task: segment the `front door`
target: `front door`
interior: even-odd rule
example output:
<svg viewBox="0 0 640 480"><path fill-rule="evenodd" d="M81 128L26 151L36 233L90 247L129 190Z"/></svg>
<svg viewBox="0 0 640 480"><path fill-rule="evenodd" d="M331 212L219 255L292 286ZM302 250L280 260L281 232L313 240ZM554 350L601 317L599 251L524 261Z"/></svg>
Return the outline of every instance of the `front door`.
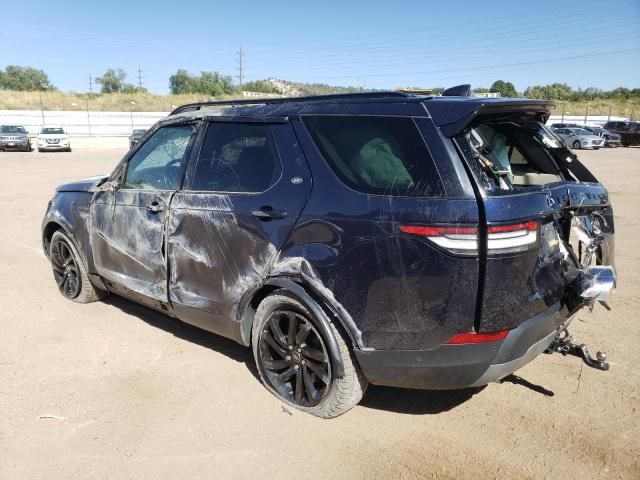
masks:
<svg viewBox="0 0 640 480"><path fill-rule="evenodd" d="M91 232L90 236L96 271L105 281L108 287L120 293L153 306L161 307L167 300L167 265L165 251L166 220L172 196L180 186L188 153L196 127L190 124L161 127L144 143L128 161L121 177L113 189L96 193L91 208Z"/></svg>
<svg viewBox="0 0 640 480"><path fill-rule="evenodd" d="M290 125L286 123L247 123L214 121L209 124L196 162L189 166L184 190L177 192L172 201L168 230L169 280L170 300L177 316L183 320L219 334L242 341L238 322L234 322L237 307L243 295L258 285L292 229L306 201L311 188L309 172Z"/></svg>

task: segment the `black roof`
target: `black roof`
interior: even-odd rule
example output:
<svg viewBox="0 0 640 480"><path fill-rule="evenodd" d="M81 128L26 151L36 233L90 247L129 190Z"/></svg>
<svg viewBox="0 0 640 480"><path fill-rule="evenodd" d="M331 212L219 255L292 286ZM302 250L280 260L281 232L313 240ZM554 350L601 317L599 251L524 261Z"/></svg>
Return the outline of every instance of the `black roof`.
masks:
<svg viewBox="0 0 640 480"><path fill-rule="evenodd" d="M446 134L454 134L481 112L486 113L508 111L525 111L538 114L546 118L554 108L555 103L543 100L504 98L493 98L462 96L431 96L415 95L403 92L384 91L375 92L278 98L250 99L200 102L181 106L171 112L170 116L187 116L191 117L218 116L250 118L251 117L281 118L294 115L324 113L370 114L377 104L380 109L380 113L401 115L429 115L438 126L448 126Z"/></svg>

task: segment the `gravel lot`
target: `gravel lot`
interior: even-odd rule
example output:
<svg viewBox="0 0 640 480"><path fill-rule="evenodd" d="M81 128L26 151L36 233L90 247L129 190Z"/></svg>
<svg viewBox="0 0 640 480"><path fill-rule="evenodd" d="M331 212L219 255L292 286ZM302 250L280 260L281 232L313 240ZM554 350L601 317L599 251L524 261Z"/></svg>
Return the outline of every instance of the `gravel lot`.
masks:
<svg viewBox="0 0 640 480"><path fill-rule="evenodd" d="M0 475L1 479L138 478L457 478L640 478L640 376L638 369L640 330L640 242L640 148L580 152L580 157L610 189L617 219L617 259L619 286L608 312L598 305L592 313L582 311L571 332L594 351L608 350L612 369L605 373L584 367L579 358L543 355L505 381L482 389L451 392L430 392L371 387L360 406L335 420L325 421L285 408L259 384L249 349L167 318L114 296L103 302L81 306L65 300L57 291L48 263L40 250L40 221L56 184L110 171L126 150L126 139L76 142L72 153L0 153L0 292L2 297L0 351ZM60 417L39 419L42 414Z"/></svg>

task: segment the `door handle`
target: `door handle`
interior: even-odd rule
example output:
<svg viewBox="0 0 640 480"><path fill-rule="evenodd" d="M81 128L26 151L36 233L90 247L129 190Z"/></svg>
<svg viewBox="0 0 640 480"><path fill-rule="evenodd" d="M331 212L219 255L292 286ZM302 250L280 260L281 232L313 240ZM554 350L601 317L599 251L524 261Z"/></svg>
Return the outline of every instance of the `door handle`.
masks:
<svg viewBox="0 0 640 480"><path fill-rule="evenodd" d="M157 213L163 210L163 209L162 205L158 202L157 201L153 201L146 207L149 212L153 213Z"/></svg>
<svg viewBox="0 0 640 480"><path fill-rule="evenodd" d="M280 219L286 217L287 213L286 211L278 210L274 209L270 206L264 206L259 209L251 212L253 216L266 221L273 219Z"/></svg>

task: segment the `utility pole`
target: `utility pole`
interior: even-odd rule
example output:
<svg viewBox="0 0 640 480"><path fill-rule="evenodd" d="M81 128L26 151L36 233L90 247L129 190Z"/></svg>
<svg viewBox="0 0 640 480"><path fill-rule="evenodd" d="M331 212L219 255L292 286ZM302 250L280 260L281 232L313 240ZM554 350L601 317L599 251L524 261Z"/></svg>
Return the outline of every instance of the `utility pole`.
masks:
<svg viewBox="0 0 640 480"><path fill-rule="evenodd" d="M142 81L143 76L142 75L143 72L141 70L140 65L138 65L138 85L140 90L142 90L143 86Z"/></svg>
<svg viewBox="0 0 640 480"><path fill-rule="evenodd" d="M86 108L88 127L88 136L90 137L92 136L91 131L90 115L89 110L89 100L92 94L93 82L92 74L90 72L89 77L89 93L86 99Z"/></svg>
<svg viewBox="0 0 640 480"><path fill-rule="evenodd" d="M237 77L239 81L239 85L241 94L242 94L243 76L243 51L241 46L238 52L237 51L238 55L238 68L237 66L238 73Z"/></svg>

